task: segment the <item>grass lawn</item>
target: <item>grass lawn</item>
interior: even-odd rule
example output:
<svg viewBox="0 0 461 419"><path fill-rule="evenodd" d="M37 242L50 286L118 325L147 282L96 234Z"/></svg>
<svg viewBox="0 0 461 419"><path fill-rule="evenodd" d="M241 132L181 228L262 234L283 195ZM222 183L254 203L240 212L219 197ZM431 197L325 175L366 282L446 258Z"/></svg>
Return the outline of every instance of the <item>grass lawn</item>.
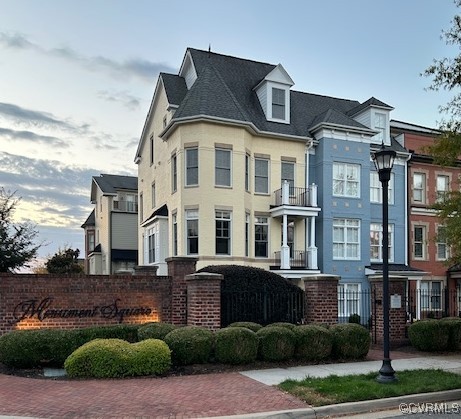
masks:
<svg viewBox="0 0 461 419"><path fill-rule="evenodd" d="M381 384L376 381L377 371L368 374L341 376L334 375L324 378L307 378L301 381L291 380L286 380L277 387L303 400L313 406L318 406L391 397L420 393L440 391L461 388L461 375L437 369L432 370L422 369L415 370L404 370L396 373L397 381L393 383Z"/></svg>

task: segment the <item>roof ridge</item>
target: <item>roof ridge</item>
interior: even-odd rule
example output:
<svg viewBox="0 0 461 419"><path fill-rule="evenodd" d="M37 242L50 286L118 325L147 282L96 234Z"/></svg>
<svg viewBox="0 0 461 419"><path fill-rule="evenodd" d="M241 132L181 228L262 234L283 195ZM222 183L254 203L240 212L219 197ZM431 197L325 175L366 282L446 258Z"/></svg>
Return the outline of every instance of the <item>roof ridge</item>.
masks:
<svg viewBox="0 0 461 419"><path fill-rule="evenodd" d="M243 58L227 54L218 53L211 51L203 50L195 48L190 47L186 48L189 50L199 51L198 52L207 54L211 54L223 57L230 58L247 62L250 62L258 64L268 65L276 67L278 65L276 64L266 62Z"/></svg>

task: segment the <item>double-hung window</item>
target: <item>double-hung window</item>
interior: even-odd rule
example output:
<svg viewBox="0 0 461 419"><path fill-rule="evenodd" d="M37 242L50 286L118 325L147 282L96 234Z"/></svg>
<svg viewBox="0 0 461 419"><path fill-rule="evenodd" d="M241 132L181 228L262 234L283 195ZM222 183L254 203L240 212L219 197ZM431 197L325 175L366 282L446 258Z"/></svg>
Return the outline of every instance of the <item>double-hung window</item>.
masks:
<svg viewBox="0 0 461 419"><path fill-rule="evenodd" d="M173 238L172 236L173 246L173 255L176 256L178 255L178 230L177 217L177 213L174 213L172 216L172 232Z"/></svg>
<svg viewBox="0 0 461 419"><path fill-rule="evenodd" d="M276 119L285 120L286 118L285 110L286 104L286 100L285 98L286 94L285 90L276 88L272 88L272 118Z"/></svg>
<svg viewBox="0 0 461 419"><path fill-rule="evenodd" d="M376 113L375 116L375 122L374 126L375 130L379 131L379 132L376 136L377 143L378 142L383 143L385 139L386 123L386 115L382 113Z"/></svg>
<svg viewBox="0 0 461 419"><path fill-rule="evenodd" d="M255 217L255 257L263 257L268 258L268 217Z"/></svg>
<svg viewBox="0 0 461 419"><path fill-rule="evenodd" d="M249 192L250 190L250 155L246 154L245 157L245 191Z"/></svg>
<svg viewBox="0 0 461 419"><path fill-rule="evenodd" d="M415 259L425 259L426 257L425 247L426 237L426 227L419 225L415 225L413 229L413 254Z"/></svg>
<svg viewBox="0 0 461 419"><path fill-rule="evenodd" d="M148 263L150 264L155 263L156 259L155 254L155 239L156 235L155 234L155 229L151 228L147 230L148 244Z"/></svg>
<svg viewBox="0 0 461 419"><path fill-rule="evenodd" d="M290 195L294 194L294 172L295 164L291 162L286 162L282 161L281 166L281 180L282 186L285 180L289 183L290 191Z"/></svg>
<svg viewBox="0 0 461 419"><path fill-rule="evenodd" d="M449 191L449 176L443 175L437 175L436 186L436 198L437 202L443 202L445 199Z"/></svg>
<svg viewBox="0 0 461 419"><path fill-rule="evenodd" d="M425 197L426 193L426 177L425 173L415 173L417 172L413 173L413 201L416 202L421 203L425 203L426 199Z"/></svg>
<svg viewBox="0 0 461 419"><path fill-rule="evenodd" d="M175 154L173 154L171 158L171 172L172 180L171 178L172 184L172 193L176 192L177 190L177 155Z"/></svg>
<svg viewBox="0 0 461 419"><path fill-rule="evenodd" d="M370 174L370 202L375 203L382 203L382 184L379 179L379 173L373 170ZM388 183L388 203L393 205L394 201L394 173L391 173L390 179Z"/></svg>
<svg viewBox="0 0 461 419"><path fill-rule="evenodd" d="M215 186L231 186L231 149L224 149L216 148L215 151Z"/></svg>
<svg viewBox="0 0 461 419"><path fill-rule="evenodd" d="M442 226L438 226L437 231L437 260L447 260L449 257L449 247L447 243L446 232L446 227Z"/></svg>
<svg viewBox="0 0 461 419"><path fill-rule="evenodd" d="M333 195L343 197L347 197L356 198L360 197L360 165L354 164L334 162L333 165Z"/></svg>
<svg viewBox="0 0 461 419"><path fill-rule="evenodd" d="M199 227L198 210L186 210L186 237L187 243L186 241L187 248L186 250L188 255L194 255L198 254L199 244Z"/></svg>
<svg viewBox="0 0 461 419"><path fill-rule="evenodd" d="M335 218L333 220L333 259L340 260L356 260L360 258L360 220L355 219Z"/></svg>
<svg viewBox="0 0 461 419"><path fill-rule="evenodd" d="M198 158L198 147L192 148L187 148L185 152L186 164L186 186L196 186L199 184L198 163L199 165Z"/></svg>
<svg viewBox="0 0 461 419"><path fill-rule="evenodd" d="M383 232L382 224L372 223L370 225L370 260L374 262L383 262L382 248ZM394 228L393 224L388 224L388 250L389 262L392 262L394 260L393 255L393 234Z"/></svg>
<svg viewBox="0 0 461 419"><path fill-rule="evenodd" d="M216 210L215 214L216 246L216 255L231 255L231 211L226 211Z"/></svg>
<svg viewBox="0 0 461 419"><path fill-rule="evenodd" d="M261 193L265 194L269 193L269 160L267 159L255 158L255 193Z"/></svg>

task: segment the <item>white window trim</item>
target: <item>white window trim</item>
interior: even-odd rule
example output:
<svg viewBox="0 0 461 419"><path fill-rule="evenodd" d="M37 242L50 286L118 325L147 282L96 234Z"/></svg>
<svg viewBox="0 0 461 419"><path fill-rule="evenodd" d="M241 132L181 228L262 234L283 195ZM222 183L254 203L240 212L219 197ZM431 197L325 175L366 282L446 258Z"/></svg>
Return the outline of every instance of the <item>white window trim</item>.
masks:
<svg viewBox="0 0 461 419"><path fill-rule="evenodd" d="M413 259L416 260L426 260L427 258L427 238L428 230L427 225L421 224L416 224L416 223L412 225L412 232L413 236L412 245L412 251ZM416 256L415 247L416 243L415 230L417 227L422 229L422 235L423 235L421 244L422 248L422 256Z"/></svg>
<svg viewBox="0 0 461 419"><path fill-rule="evenodd" d="M184 240L185 248L185 254L189 256L190 255L195 255L199 254L200 244L200 231L199 218L199 214L198 209L187 209L189 210L185 210L185 221L184 225L185 233L185 242ZM188 242L189 238L188 233L188 221L192 221L193 220L197 220L198 223L197 228L198 233L197 237L198 241L198 249L197 253L190 253L188 247L189 249ZM192 211L197 212L197 213L196 217L190 217L189 215Z"/></svg>
<svg viewBox="0 0 461 419"><path fill-rule="evenodd" d="M375 171L370 171L370 203L382 204L382 184L379 180L379 174ZM395 180L394 173L391 173L390 179L388 183L388 204L393 206L394 202L394 190ZM371 190L374 189L378 190L378 200L373 200ZM378 186L372 185L372 180L374 177L378 182Z"/></svg>
<svg viewBox="0 0 461 419"><path fill-rule="evenodd" d="M288 124L290 123L290 90L289 86L277 84L270 81L267 85L267 104L268 108L267 112L268 116L267 120L269 121ZM285 91L285 118L281 119L273 117L272 110L273 101L272 96L273 92L273 88Z"/></svg>
<svg viewBox="0 0 461 419"><path fill-rule="evenodd" d="M333 220L332 239L333 237L332 243L333 247L332 248L333 260L360 260L361 252L361 222L359 219L343 218L339 218L335 217ZM350 243L356 245L357 245L357 257L347 257L347 244L348 246L347 237L347 228L352 228L357 229L357 233L358 241L357 243ZM344 232L344 242L340 242L344 245L343 257L334 256L334 247L335 243L334 238L334 231L335 227L339 228L339 227L343 228ZM335 226L335 220L345 220L344 226L338 226L340 225ZM357 221L359 225L355 226L347 226L347 221Z"/></svg>
<svg viewBox="0 0 461 419"><path fill-rule="evenodd" d="M378 244L379 252L379 259L373 259L370 257L370 262L376 262L383 263L383 256L382 252L383 248L383 229L382 224L378 223L370 223L370 235L372 231L377 231L379 235L379 246ZM388 224L389 242L389 262L394 262L394 224ZM378 230L371 230L372 225L380 226ZM371 248L371 242L370 243L370 250ZM371 240L371 236L370 239Z"/></svg>
<svg viewBox="0 0 461 419"><path fill-rule="evenodd" d="M337 162L333 162L332 171L332 184L333 182L332 188L333 196L347 198L359 199L361 196L361 168L360 164L352 163L339 162L335 161ZM334 174L335 170L335 166L342 166L344 173L344 179L336 179L344 182L344 194L336 194L334 185L335 181ZM353 166L358 169L358 173L357 180L350 181L346 178L346 174L348 166ZM346 193L347 189L347 182L352 182L357 183L357 195L349 195Z"/></svg>
<svg viewBox="0 0 461 419"><path fill-rule="evenodd" d="M184 179L184 183L186 187L195 187L199 186L200 178L200 163L199 159L200 159L198 147L190 147L185 149L184 158ZM194 150L196 150L197 154L197 183L188 183L187 174L188 173L187 156L188 152Z"/></svg>
<svg viewBox="0 0 461 419"><path fill-rule="evenodd" d="M270 222L269 217L263 216L255 216L254 219L254 233L253 238L254 246L255 258L258 259L268 259L270 254ZM267 226L267 256L256 256L256 226L258 225L263 225ZM267 223L263 223L257 222L258 217L259 218L265 218Z"/></svg>
<svg viewBox="0 0 461 419"><path fill-rule="evenodd" d="M228 247L228 253L218 253L216 247L216 242L217 238L215 233L215 251L216 256L231 256L232 254L232 211L226 210L215 210L215 231L216 233L217 228L216 227L216 222L219 221L225 221L229 222L229 228ZM224 213L228 214L229 218L224 218ZM222 213L220 217L218 217L218 213Z"/></svg>

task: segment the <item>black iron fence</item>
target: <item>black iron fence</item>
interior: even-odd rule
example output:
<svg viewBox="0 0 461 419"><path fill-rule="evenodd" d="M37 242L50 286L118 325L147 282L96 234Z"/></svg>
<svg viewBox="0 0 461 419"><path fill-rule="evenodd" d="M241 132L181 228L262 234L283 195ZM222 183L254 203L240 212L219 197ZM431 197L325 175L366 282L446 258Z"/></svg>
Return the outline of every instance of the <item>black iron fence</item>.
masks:
<svg viewBox="0 0 461 419"><path fill-rule="evenodd" d="M236 292L223 290L221 294L221 326L225 327L234 322L241 321L250 321L265 325L276 322L288 322L296 324L302 323L304 318L304 292L300 289L291 291L277 292L264 289L260 291L252 291Z"/></svg>
<svg viewBox="0 0 461 419"><path fill-rule="evenodd" d="M310 199L309 200L310 189L308 188L293 187L289 187L289 200L288 204L294 206L300 206L304 207L311 206ZM275 206L279 206L283 205L283 198L282 189L279 189L274 192L275 198Z"/></svg>
<svg viewBox="0 0 461 419"><path fill-rule="evenodd" d="M410 323L419 319L432 318L438 319L444 317L461 317L461 293L459 289L452 289L437 287L424 289L409 289L408 296L407 310Z"/></svg>

